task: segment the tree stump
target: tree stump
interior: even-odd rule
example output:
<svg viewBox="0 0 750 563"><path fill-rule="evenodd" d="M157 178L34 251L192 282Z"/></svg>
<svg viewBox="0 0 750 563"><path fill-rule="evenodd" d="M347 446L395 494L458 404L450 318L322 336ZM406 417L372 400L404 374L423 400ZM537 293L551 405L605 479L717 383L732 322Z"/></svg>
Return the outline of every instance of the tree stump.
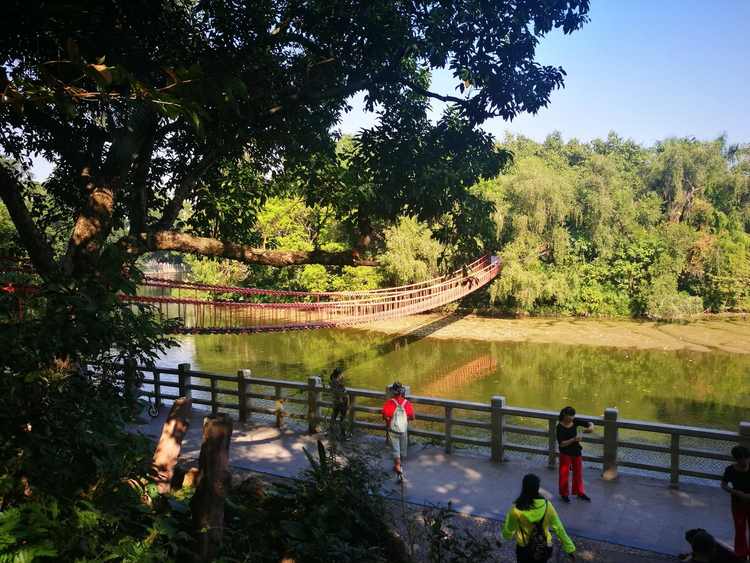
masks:
<svg viewBox="0 0 750 563"><path fill-rule="evenodd" d="M183 397L175 400L163 426L162 432L153 457L152 466L152 472L154 480L157 485L159 493L164 494L170 492L175 467L180 454L182 441L189 428L189 420L191 409L191 400Z"/></svg>
<svg viewBox="0 0 750 563"><path fill-rule="evenodd" d="M198 560L202 562L213 561L221 544L223 532L225 499L230 485L231 479L228 469L229 448L232 431L232 421L226 414L218 414L204 418L203 431L203 440L199 460L198 481L196 491L191 501L193 524L196 535Z"/></svg>

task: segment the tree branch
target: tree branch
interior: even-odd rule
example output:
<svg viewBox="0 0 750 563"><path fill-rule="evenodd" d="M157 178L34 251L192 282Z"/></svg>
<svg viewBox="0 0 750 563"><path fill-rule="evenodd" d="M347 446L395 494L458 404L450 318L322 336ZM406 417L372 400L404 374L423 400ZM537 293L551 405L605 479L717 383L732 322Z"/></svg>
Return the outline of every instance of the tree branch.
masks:
<svg viewBox="0 0 750 563"><path fill-rule="evenodd" d="M448 95L443 95L436 93L424 88L413 82L408 80L403 79L398 82L418 93L431 98L437 99L444 102L452 102L467 106L470 101L469 99L460 98Z"/></svg>
<svg viewBox="0 0 750 563"><path fill-rule="evenodd" d="M0 198L5 204L12 220L30 257L35 270L44 277L49 277L57 270L52 249L48 241L37 227L32 218L21 195L22 187L17 174L6 164L0 162Z"/></svg>
<svg viewBox="0 0 750 563"><path fill-rule="evenodd" d="M173 197L165 207L161 218L155 226L156 231L168 230L172 228L185 200L193 189L201 177L217 160L217 154L214 152L209 152L196 164L187 172L176 188Z"/></svg>
<svg viewBox="0 0 750 563"><path fill-rule="evenodd" d="M148 216L149 192L147 182L149 169L151 165L152 156L154 147L154 139L156 123L153 121L148 128L146 136L136 158L133 172L132 197L130 215L130 233L144 232L147 228L146 222Z"/></svg>
<svg viewBox="0 0 750 563"><path fill-rule="evenodd" d="M138 256L146 252L167 250L212 257L232 259L246 263L282 267L306 264L376 266L378 262L363 258L354 250L335 252L327 252L319 250L307 251L265 250L221 240L190 235L173 231L157 231L150 233L141 233L135 236L124 237L117 243L123 251L132 256Z"/></svg>

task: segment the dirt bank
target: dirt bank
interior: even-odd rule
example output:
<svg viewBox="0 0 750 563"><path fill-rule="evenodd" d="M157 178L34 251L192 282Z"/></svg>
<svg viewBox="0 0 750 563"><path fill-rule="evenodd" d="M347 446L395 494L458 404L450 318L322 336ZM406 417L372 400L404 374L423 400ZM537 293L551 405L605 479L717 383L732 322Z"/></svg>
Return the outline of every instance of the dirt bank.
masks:
<svg viewBox="0 0 750 563"><path fill-rule="evenodd" d="M682 323L671 323L648 321L554 318L501 319L458 314L427 314L372 323L358 327L388 334L410 334L442 339L466 339L505 342L523 342L599 346L640 349L654 349L671 351L684 350L707 352L716 350L732 353L750 354L750 320L739 318L727 318L705 319Z"/></svg>

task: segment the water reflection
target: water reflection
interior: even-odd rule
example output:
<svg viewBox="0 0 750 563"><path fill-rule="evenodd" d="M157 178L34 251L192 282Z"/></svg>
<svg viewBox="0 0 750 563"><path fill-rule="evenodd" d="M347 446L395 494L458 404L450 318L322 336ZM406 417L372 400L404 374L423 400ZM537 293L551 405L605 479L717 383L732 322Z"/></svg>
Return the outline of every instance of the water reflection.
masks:
<svg viewBox="0 0 750 563"><path fill-rule="evenodd" d="M510 405L555 410L566 404L574 404L580 413L601 414L606 407L619 407L621 417L681 424L735 429L739 420L750 420L750 355L722 353L674 352L608 349L599 347L429 339L415 334L394 337L360 330L332 330L244 335L205 335L180 337L182 347L169 353L161 362L165 366L189 361L194 369L230 374L247 367L258 376L302 380L311 375L327 375L336 364L345 367L348 385L379 389L396 379L410 385L413 393L488 403L492 395L505 395Z"/></svg>

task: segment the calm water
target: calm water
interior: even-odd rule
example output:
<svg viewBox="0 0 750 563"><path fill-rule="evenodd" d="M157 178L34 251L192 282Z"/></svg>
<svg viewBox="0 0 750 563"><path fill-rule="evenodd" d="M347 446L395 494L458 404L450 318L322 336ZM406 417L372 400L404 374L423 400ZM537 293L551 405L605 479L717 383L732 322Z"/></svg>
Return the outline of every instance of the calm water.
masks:
<svg viewBox="0 0 750 563"><path fill-rule="evenodd" d="M170 350L160 364L173 366L180 362L190 362L193 369L230 374L241 368L250 368L254 375L281 379L304 380L310 375L327 375L336 364L345 367L348 386L382 389L395 379L410 385L412 394L427 395L486 402L494 395L506 395L509 405L554 410L571 403L583 414L601 414L606 407L619 407L620 417L680 424L735 429L739 420L750 420L750 354L647 351L547 344L481 342L470 340L442 340L413 337L398 337L358 330L339 329L250 335L206 335L180 337L181 348Z"/></svg>

